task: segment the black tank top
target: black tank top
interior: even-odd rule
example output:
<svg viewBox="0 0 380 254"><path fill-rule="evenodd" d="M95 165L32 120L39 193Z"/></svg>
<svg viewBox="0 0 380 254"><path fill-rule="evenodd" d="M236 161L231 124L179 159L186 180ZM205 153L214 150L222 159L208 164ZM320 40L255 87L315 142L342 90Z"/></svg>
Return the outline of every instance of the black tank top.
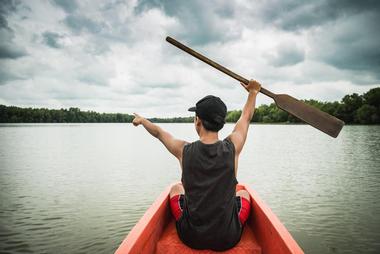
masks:
<svg viewBox="0 0 380 254"><path fill-rule="evenodd" d="M237 206L235 201L237 180L236 179L234 169L235 149L233 143L228 139L211 144L204 144L198 141L185 145L183 150L182 165L182 181L185 191L185 198L183 214L176 224L177 228L178 234L182 241L189 246L196 249L210 249L219 251L231 248L239 242L242 231L242 227L238 218Z"/></svg>

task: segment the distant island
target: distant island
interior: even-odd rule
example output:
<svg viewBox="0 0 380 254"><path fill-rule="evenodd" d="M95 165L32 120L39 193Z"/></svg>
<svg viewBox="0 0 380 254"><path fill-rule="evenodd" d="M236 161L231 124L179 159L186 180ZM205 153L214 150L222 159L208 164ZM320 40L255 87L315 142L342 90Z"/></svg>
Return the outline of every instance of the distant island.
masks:
<svg viewBox="0 0 380 254"><path fill-rule="evenodd" d="M0 105L0 123L128 123L132 122L134 116L129 114L119 113L100 113L92 111L82 111L78 108L60 109L34 108L22 108L14 106L10 106ZM361 95L355 93L344 96L340 102L322 102L315 100L302 100L306 103L332 115L342 120L347 124L380 124L380 87L371 90ZM261 105L256 108L252 122L263 123L301 123L300 120L280 109L273 103L269 105ZM175 117L173 118L150 118L151 121L159 123L188 123L193 122L193 117ZM241 114L241 110L234 110L227 113L226 122L236 122L239 118Z"/></svg>

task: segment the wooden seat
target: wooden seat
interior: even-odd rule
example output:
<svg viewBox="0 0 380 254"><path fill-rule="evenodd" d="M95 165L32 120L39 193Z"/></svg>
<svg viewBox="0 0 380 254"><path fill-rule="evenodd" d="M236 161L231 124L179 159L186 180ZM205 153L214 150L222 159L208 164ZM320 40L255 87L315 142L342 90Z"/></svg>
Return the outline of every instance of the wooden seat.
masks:
<svg viewBox="0 0 380 254"><path fill-rule="evenodd" d="M261 254L261 248L258 244L254 235L250 227L245 227L240 242L233 248L224 252L216 252L209 250L203 250L201 251L192 249L186 246L178 237L176 229L174 220L170 220L169 224L166 227L161 237L157 243L156 250L156 254L172 254L179 253L183 254L192 253L200 253L204 254L213 253L239 253Z"/></svg>

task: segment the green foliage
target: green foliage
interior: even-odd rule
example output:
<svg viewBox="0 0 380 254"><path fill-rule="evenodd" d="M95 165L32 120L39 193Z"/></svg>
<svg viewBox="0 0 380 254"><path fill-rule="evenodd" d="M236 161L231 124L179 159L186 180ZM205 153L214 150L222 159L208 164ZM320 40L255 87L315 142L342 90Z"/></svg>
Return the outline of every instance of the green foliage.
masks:
<svg viewBox="0 0 380 254"><path fill-rule="evenodd" d="M99 113L92 111L82 111L78 108L60 109L59 110L42 108L37 109L29 108L22 108L11 106L8 107L0 104L0 122L3 123L82 123L87 122L91 123L102 122L132 122L134 117L132 115L124 114L116 113L118 114L108 113Z"/></svg>
<svg viewBox="0 0 380 254"><path fill-rule="evenodd" d="M379 109L380 105L380 88L375 88L368 91L368 92L363 95L364 103L375 107L378 109Z"/></svg>
<svg viewBox="0 0 380 254"><path fill-rule="evenodd" d="M82 111L78 108L60 109L59 110L42 108L38 109L9 106L0 105L0 123L62 123L103 122L110 123L114 122L131 123L134 117L132 115L117 113L99 113L92 111ZM342 120L347 124L380 124L380 87L370 90L362 95L354 94L344 96L341 102L322 102L314 100L304 100L304 102L332 115ZM262 105L256 108L252 122L271 123L300 123L300 120L280 109L273 103L269 105ZM194 117L175 117L173 118L151 118L150 121L161 123L186 123L193 122ZM235 122L240 118L242 111L240 110L228 111L226 118L226 122Z"/></svg>
<svg viewBox="0 0 380 254"><path fill-rule="evenodd" d="M355 122L363 124L373 124L380 123L379 110L375 107L371 105L366 104L362 106L355 112Z"/></svg>
<svg viewBox="0 0 380 254"><path fill-rule="evenodd" d="M240 118L242 111L240 110L236 110L234 111L229 111L227 114L226 118L226 122L235 122Z"/></svg>

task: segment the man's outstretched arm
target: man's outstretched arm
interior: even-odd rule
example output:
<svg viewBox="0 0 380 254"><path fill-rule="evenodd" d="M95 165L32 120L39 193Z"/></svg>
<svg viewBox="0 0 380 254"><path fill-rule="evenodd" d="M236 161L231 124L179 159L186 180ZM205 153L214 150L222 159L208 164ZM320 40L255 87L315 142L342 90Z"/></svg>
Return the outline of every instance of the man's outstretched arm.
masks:
<svg viewBox="0 0 380 254"><path fill-rule="evenodd" d="M238 156L242 150L246 139L250 122L253 116L256 102L256 97L260 90L261 86L257 81L251 80L248 85L242 84L246 89L249 93L246 103L242 111L242 113L233 130L229 137L232 142L235 146L236 156Z"/></svg>
<svg viewBox="0 0 380 254"><path fill-rule="evenodd" d="M162 128L146 119L135 113L134 112L135 117L132 123L136 126L140 125L141 124L150 134L158 139L163 143L170 153L172 153L175 157L181 161L182 161L182 151L184 146L187 142L175 138L169 133L163 130Z"/></svg>

